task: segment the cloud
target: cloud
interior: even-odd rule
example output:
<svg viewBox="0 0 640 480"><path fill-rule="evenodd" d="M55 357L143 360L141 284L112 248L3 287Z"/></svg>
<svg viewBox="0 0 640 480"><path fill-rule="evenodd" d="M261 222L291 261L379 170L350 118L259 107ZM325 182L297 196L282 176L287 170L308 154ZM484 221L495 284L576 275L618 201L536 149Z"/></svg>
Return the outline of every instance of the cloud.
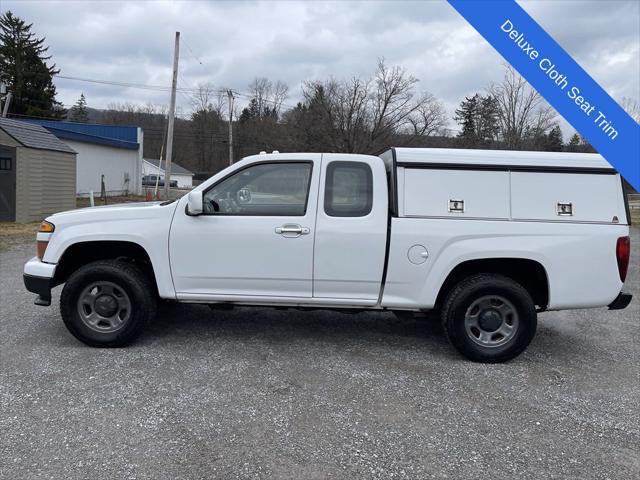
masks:
<svg viewBox="0 0 640 480"><path fill-rule="evenodd" d="M404 1L336 2L325 1L215 2L134 2L20 1L4 0L1 5L34 25L33 29L39 36L46 36L54 60L64 75L156 85L170 85L174 31L182 31L179 86L191 88L202 82L243 91L254 77L263 76L286 82L290 87L292 104L300 98L300 85L306 80L370 75L378 57L385 57L389 64L401 65L420 80L419 88L433 93L444 102L451 116L462 98L484 88L502 77L502 58L445 2ZM523 7L615 98L640 96L640 3L632 1L558 1L551 2L521 1ZM101 108L115 102L168 104L169 93L86 83L57 79L59 98L70 106L83 91L90 106ZM183 93L178 96L178 104L186 112L189 108L189 97Z"/></svg>

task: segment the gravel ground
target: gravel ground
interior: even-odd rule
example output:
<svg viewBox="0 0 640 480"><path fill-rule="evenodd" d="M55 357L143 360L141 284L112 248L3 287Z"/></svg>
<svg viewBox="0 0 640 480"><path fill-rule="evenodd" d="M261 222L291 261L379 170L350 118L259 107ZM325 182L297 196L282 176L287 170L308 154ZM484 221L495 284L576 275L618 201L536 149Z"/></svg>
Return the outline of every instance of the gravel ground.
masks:
<svg viewBox="0 0 640 480"><path fill-rule="evenodd" d="M528 351L507 365L480 365L463 360L448 346L438 325L425 320L403 323L390 314L349 314L252 309L212 312L205 306L167 305L139 343L126 349L106 350L86 348L65 331L57 308L58 288L51 308L36 307L22 285L21 268L34 251L31 244L0 252L0 478L37 478L296 478L548 478L610 479L640 478L640 357L638 242L640 231L634 228L635 246L628 287L636 297L627 310L612 312L602 309L541 314L538 333Z"/></svg>

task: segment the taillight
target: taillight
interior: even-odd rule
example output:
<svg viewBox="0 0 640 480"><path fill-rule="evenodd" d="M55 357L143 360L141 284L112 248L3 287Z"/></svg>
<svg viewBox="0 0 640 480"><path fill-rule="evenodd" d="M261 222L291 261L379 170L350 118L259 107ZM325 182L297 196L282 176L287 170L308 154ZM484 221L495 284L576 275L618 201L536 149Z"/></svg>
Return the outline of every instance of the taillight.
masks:
<svg viewBox="0 0 640 480"><path fill-rule="evenodd" d="M630 237L628 236L618 238L616 248L616 255L620 279L624 282L627 274L630 256Z"/></svg>

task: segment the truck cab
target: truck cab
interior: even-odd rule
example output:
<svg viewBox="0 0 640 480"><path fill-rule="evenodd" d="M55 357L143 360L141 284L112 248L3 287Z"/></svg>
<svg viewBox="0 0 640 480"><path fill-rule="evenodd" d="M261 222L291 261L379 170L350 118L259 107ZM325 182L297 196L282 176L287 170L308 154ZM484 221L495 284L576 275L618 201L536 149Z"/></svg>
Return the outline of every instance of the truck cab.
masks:
<svg viewBox="0 0 640 480"><path fill-rule="evenodd" d="M325 305L339 303L353 307L374 307L379 300L383 278L387 237L388 209L387 177L383 162L377 157L361 155L317 154L296 155L273 154L246 158L182 200L174 217L169 243L169 253L177 299L183 301L231 301Z"/></svg>
<svg viewBox="0 0 640 480"><path fill-rule="evenodd" d="M622 290L629 259L629 218L619 176L599 155L532 152L391 148L378 156L352 154L278 153L249 156L217 174L176 201L98 207L57 214L47 218L38 234L38 254L25 265L25 286L39 295L35 303L50 305L52 288L64 283L60 304L63 322L78 339L92 346L120 346L133 342L147 321L153 318L157 299L225 306L242 305L389 311L402 315L436 311L452 344L469 359L485 362L507 361L523 351L534 336L539 311L594 307L625 308L632 298Z"/></svg>

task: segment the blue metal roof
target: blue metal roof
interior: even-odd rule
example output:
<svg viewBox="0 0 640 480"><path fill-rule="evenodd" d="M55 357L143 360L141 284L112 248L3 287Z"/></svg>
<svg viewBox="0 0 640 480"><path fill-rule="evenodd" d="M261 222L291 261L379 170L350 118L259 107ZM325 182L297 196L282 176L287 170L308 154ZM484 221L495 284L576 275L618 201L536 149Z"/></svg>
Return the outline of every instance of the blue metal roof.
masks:
<svg viewBox="0 0 640 480"><path fill-rule="evenodd" d="M97 124L79 123L63 121L36 119L25 119L25 121L43 126L58 138L78 141L81 142L98 144L127 149L138 149L139 145L137 139L137 127L127 126Z"/></svg>

